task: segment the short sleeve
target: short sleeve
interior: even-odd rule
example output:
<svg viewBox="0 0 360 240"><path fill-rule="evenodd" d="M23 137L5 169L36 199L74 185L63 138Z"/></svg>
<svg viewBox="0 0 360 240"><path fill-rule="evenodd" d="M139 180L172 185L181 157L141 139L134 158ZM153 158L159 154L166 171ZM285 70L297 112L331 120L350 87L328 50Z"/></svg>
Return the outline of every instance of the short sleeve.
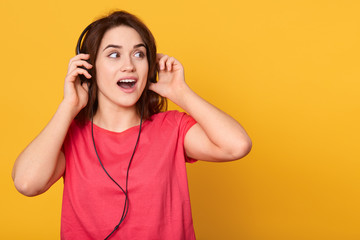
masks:
<svg viewBox="0 0 360 240"><path fill-rule="evenodd" d="M183 113L178 112L180 120L179 125L179 136L181 136L181 140L183 145L184 145L184 141L186 134L190 128L196 124L197 123L191 116L186 113L181 112ZM197 161L196 159L193 159L187 156L185 152L185 147L184 149L184 153L186 162L193 163Z"/></svg>

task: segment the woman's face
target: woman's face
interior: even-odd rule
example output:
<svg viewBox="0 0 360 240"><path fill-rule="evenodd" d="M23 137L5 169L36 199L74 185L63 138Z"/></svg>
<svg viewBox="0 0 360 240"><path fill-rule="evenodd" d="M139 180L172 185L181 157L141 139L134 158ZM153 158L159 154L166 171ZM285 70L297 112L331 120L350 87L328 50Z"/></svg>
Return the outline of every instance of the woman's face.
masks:
<svg viewBox="0 0 360 240"><path fill-rule="evenodd" d="M145 87L147 79L149 66L147 61L145 45L137 31L130 27L126 26L118 26L107 31L104 35L98 50L96 63L95 64L97 76L98 94L98 99L99 107L106 107L104 106L119 108L135 108L136 103L140 97Z"/></svg>

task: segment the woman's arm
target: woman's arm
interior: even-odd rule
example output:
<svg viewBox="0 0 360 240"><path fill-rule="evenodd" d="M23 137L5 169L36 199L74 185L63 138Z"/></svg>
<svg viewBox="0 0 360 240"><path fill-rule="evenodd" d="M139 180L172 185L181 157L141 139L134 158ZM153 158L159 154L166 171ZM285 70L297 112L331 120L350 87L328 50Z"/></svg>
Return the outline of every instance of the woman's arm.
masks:
<svg viewBox="0 0 360 240"><path fill-rule="evenodd" d="M18 157L14 165L12 175L16 189L21 193L27 196L33 196L38 195L44 192L63 175L65 167L65 159L64 155L60 150L72 119L67 108L64 104L61 104L53 117L47 125L42 131L24 150Z"/></svg>
<svg viewBox="0 0 360 240"><path fill-rule="evenodd" d="M89 78L91 77L87 71L77 66L84 66L91 69L90 64L83 60L88 58L88 55L81 54L71 59L69 66L68 73L65 79L64 90L64 98L53 117L47 125L42 131L24 150L18 157L15 162L12 173L12 177L16 188L19 192L27 196L33 196L41 194L51 187L63 174L65 169L65 157L61 149L63 143L69 127L72 121L79 111L86 105L88 98L87 93L88 89L86 84L81 85L78 74L83 74Z"/></svg>
<svg viewBox="0 0 360 240"><path fill-rule="evenodd" d="M227 114L207 102L190 89L184 80L184 71L182 65L174 58L160 54L158 55L159 75L159 79L158 83L152 85L151 89L161 95L168 98L191 115L197 122L187 133L185 137L185 149L188 156L195 159L210 161L229 161L239 159L248 154L252 147L252 143L249 137L241 125L237 121Z"/></svg>

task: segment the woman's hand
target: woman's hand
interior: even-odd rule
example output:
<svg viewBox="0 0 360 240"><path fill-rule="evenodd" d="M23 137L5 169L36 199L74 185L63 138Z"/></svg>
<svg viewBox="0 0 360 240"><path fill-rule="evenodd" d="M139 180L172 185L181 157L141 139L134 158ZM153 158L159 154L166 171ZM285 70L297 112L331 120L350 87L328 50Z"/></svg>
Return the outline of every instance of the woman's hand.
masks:
<svg viewBox="0 0 360 240"><path fill-rule="evenodd" d="M160 95L169 99L175 103L177 99L181 95L181 91L187 87L184 77L184 70L182 64L177 60L173 57L168 56L163 54L157 54L158 76L158 82L150 84L150 90L154 91Z"/></svg>
<svg viewBox="0 0 360 240"><path fill-rule="evenodd" d="M184 70L180 62L174 58L161 54L157 54L157 61L159 69L159 77L158 82L150 85L150 89L164 97L169 99L193 117L198 123L193 125L185 135L184 145L187 156L196 159L210 161L229 161L238 159L243 157L250 151L252 144L250 138L240 124L230 116L207 102L189 88L184 79Z"/></svg>
<svg viewBox="0 0 360 240"><path fill-rule="evenodd" d="M91 64L87 63L85 59L89 59L89 55L85 54L79 54L71 59L69 64L68 71L65 79L64 90L64 98L53 117L50 121L37 137L30 143L18 157L14 165L12 176L15 185L19 192L27 196L34 196L43 193L48 189L64 174L65 168L65 156L61 149L68 130L75 116L86 104L88 100L88 88L87 84L81 84L78 74L82 74L89 79L91 78L90 74L84 69L80 68L81 66L89 69L92 68Z"/></svg>
<svg viewBox="0 0 360 240"><path fill-rule="evenodd" d="M84 107L86 106L88 99L88 84L82 84L79 77L79 74L83 74L87 79L91 79L91 75L86 70L80 67L84 67L88 69L92 69L92 65L86 61L91 56L88 54L79 54L71 59L69 63L68 70L67 74L65 78L64 89L64 97L63 102L70 105L74 110L76 114Z"/></svg>

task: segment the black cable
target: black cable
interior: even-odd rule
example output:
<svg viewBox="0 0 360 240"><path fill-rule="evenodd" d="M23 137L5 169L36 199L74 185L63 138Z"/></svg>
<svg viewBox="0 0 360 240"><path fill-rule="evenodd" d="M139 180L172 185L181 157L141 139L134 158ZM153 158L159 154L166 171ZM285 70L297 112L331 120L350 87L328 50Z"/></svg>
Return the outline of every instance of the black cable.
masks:
<svg viewBox="0 0 360 240"><path fill-rule="evenodd" d="M130 167L137 147L140 137L140 132L141 134L143 115L144 109L144 105L143 103L142 108L140 122L139 131L138 135L132 155L129 162L126 175L126 187L124 192L124 190L110 175L105 168L98 154L96 146L93 131L93 109L91 109L91 131L93 144L95 152L101 166L107 175L121 190L124 193L125 197L125 201L123 210L122 215L119 222L115 227L111 233L105 238L105 240L109 238L119 227L120 225L124 220L127 215L129 208L128 186L128 179ZM89 99L91 99L91 92L90 88L88 88L89 94Z"/></svg>
<svg viewBox="0 0 360 240"><path fill-rule="evenodd" d="M110 175L105 168L99 156L96 148L94 136L93 131L93 109L91 109L91 129L92 139L94 147L95 152L101 166L107 175L121 190L124 193L125 197L124 207L123 210L122 215L119 222L115 227L111 233L105 238L105 240L109 238L119 227L120 225L124 220L127 215L129 208L128 186L128 179L130 166L132 162L135 153L139 140L142 127L143 116L144 108L144 104L142 104L141 116L140 123L139 131L135 146L131 157L129 163L127 170L126 177L126 187L124 192L124 190ZM92 22L91 24L86 27L81 34L78 40L76 47L76 54L80 54L81 43L84 36L86 34L93 24ZM88 84L89 98L90 101L91 97L91 91L90 82L83 75L79 75L80 78L82 83L85 82Z"/></svg>

